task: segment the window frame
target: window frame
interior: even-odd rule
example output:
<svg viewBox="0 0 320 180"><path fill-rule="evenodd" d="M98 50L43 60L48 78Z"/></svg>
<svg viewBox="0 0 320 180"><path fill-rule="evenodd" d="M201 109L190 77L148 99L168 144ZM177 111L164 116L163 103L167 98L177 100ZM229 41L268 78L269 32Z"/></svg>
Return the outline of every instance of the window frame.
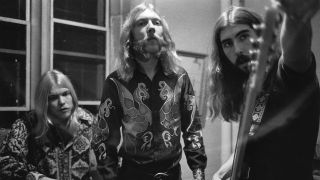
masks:
<svg viewBox="0 0 320 180"><path fill-rule="evenodd" d="M7 17L0 16L0 21L5 22L18 24L23 25L25 25L26 29L26 47L25 52L20 50L16 50L6 49L0 48L0 52L16 54L25 55L25 59L26 67L25 75L26 79L25 78L26 83L25 100L25 105L19 106L0 106L0 111L26 111L30 110L30 82L31 81L30 76L31 67L30 63L31 51L31 31L30 10L30 0L25 0L26 2L26 11L25 9L26 16L25 20L18 19Z"/></svg>
<svg viewBox="0 0 320 180"><path fill-rule="evenodd" d="M105 64L105 77L109 74L110 58L110 36L109 13L109 0L105 0L105 25L103 26L95 25L79 22L68 20L56 18L54 16L54 0L48 1L42 1L42 23L41 53L42 51L41 60L42 58L41 65L41 74L42 74L49 70L53 70L54 54L65 55L71 55L75 56L84 55L80 57L93 57L99 59L104 60ZM106 44L105 52L105 56L95 55L84 53L76 52L78 53L68 52L69 51L54 50L54 24L57 23L65 25L72 26L105 32L105 46ZM79 105L100 105L100 100L79 100Z"/></svg>

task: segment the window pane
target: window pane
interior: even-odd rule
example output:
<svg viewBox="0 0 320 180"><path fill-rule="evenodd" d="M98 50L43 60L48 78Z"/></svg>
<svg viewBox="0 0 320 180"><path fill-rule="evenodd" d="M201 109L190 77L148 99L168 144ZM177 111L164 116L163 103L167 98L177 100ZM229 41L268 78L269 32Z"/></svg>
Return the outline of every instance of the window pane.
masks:
<svg viewBox="0 0 320 180"><path fill-rule="evenodd" d="M17 24L6 22L4 22L0 21L0 48L10 49L17 50L25 50L26 48L26 29L25 25Z"/></svg>
<svg viewBox="0 0 320 180"><path fill-rule="evenodd" d="M96 25L103 26L105 26L105 0L54 0L54 17L56 18L63 19L80 22Z"/></svg>
<svg viewBox="0 0 320 180"><path fill-rule="evenodd" d="M105 45L106 37L105 32L96 30L89 29L66 25L57 23L55 23L54 32L54 49L56 50L60 50L76 52L86 53L105 56L105 53L106 49Z"/></svg>
<svg viewBox="0 0 320 180"><path fill-rule="evenodd" d="M26 10L25 12L26 6L26 0L0 0L0 16L8 17L18 19L25 20L26 18Z"/></svg>
<svg viewBox="0 0 320 180"><path fill-rule="evenodd" d="M25 59L26 59L25 55L10 54L4 53L0 53L0 82L1 86L0 91L0 106L25 106L26 86L26 68Z"/></svg>
<svg viewBox="0 0 320 180"><path fill-rule="evenodd" d="M54 69L58 69L67 75L71 80L77 93L79 100L86 100L91 101L96 100L100 100L103 85L105 70L105 59L100 60L98 59L84 58L69 56L61 55L54 54Z"/></svg>

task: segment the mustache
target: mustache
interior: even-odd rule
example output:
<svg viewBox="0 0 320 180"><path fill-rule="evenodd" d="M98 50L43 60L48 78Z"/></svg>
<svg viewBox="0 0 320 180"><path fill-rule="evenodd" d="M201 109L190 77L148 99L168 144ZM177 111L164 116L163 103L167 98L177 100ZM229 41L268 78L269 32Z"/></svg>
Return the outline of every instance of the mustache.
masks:
<svg viewBox="0 0 320 180"><path fill-rule="evenodd" d="M150 42L148 41L155 40L156 40L159 45L159 47L163 47L165 48L169 46L169 43L164 40L156 35L151 35L144 39L137 41L133 42L129 42L129 47L131 47L136 51L140 52L144 52L144 47Z"/></svg>
<svg viewBox="0 0 320 180"><path fill-rule="evenodd" d="M237 66L242 65L251 61L251 57L247 55L239 54L237 57L235 64Z"/></svg>

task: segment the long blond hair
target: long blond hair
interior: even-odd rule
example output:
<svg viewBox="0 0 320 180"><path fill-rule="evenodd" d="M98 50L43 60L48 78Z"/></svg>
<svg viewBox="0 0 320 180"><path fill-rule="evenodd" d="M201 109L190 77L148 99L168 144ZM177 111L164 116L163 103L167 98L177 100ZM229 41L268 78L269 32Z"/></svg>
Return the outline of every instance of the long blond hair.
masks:
<svg viewBox="0 0 320 180"><path fill-rule="evenodd" d="M135 59L131 56L133 56L130 52L130 47L133 43L132 30L139 14L148 9L152 10L154 12L159 15L159 14L154 8L152 4L142 3L131 10L123 23L120 35L120 47L117 71L121 79L128 81L132 78L136 65ZM176 53L175 44L172 39L169 33L169 28L167 23L162 16L160 20L163 28L163 33L164 41L166 42L165 53L160 57L160 61L165 74L167 75L169 74L176 73L180 70L176 62L179 58Z"/></svg>
<svg viewBox="0 0 320 180"><path fill-rule="evenodd" d="M69 78L61 72L56 70L50 70L45 73L41 78L38 84L36 89L35 104L35 109L37 120L37 122L35 128L33 129L33 133L35 134L37 138L39 138L45 135L47 131L49 126L48 123L48 97L52 88L53 87L59 85L59 87L68 88L70 91L72 97L73 105L72 114L78 106L78 99L73 86Z"/></svg>

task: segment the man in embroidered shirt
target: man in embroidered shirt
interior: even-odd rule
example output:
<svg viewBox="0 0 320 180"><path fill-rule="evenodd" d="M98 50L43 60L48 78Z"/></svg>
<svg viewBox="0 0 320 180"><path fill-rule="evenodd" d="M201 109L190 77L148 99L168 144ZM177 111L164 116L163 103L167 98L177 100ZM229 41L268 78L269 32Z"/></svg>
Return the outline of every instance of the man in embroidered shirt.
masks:
<svg viewBox="0 0 320 180"><path fill-rule="evenodd" d="M264 82L264 92L256 101L256 108L251 121L253 121L245 154L244 161L250 168L248 175L250 180L278 180L282 179L299 180L312 180L312 161L319 123L319 87L315 69L315 60L311 50L311 19L319 7L319 0L308 0L304 1L292 0L279 0L278 7L284 11L284 20L281 29L281 49L280 46L278 59ZM212 96L210 100L215 116L222 115L226 121L237 120L243 102L244 92L243 84L249 78L249 50L253 48L249 38L257 38L257 33L252 26L262 23L259 15L246 8L232 7L221 15L215 26L213 45L211 80L212 80ZM214 174L213 180L219 180L232 169L233 156Z"/></svg>
<svg viewBox="0 0 320 180"><path fill-rule="evenodd" d="M95 137L105 136L104 132L97 125L97 118L88 111L82 108L78 107L78 100L75 90L68 77L62 73L56 70L49 70L41 78L36 89L35 104L35 108L23 118L19 119L14 122L10 131L2 144L0 144L0 180L51 180L55 179L66 180L85 180L92 179L97 180L101 179L100 173L107 172L102 170L97 172L97 165L106 163L97 161L96 157L101 153L96 151L100 144Z"/></svg>
<svg viewBox="0 0 320 180"><path fill-rule="evenodd" d="M181 158L182 150L180 139L182 131L185 145L184 150L188 164L192 171L194 179L204 179L204 172L206 165L206 158L201 130L202 128L195 101L194 92L187 73L184 69L176 65L175 61L177 57L174 44L169 34L167 25L164 19L159 16L150 4L143 3L132 9L124 23L121 33L120 41L121 45L119 68L108 76L104 83L104 88L99 111L99 123L109 129L109 135L106 139L105 146L100 149L106 152L104 158L108 159L107 167L109 168L109 176L105 179L114 179L118 178L122 180L131 179L165 179L176 180L181 179L181 172L179 162ZM118 170L118 157L122 157L122 166ZM117 150L121 136L123 141L118 152Z"/></svg>

